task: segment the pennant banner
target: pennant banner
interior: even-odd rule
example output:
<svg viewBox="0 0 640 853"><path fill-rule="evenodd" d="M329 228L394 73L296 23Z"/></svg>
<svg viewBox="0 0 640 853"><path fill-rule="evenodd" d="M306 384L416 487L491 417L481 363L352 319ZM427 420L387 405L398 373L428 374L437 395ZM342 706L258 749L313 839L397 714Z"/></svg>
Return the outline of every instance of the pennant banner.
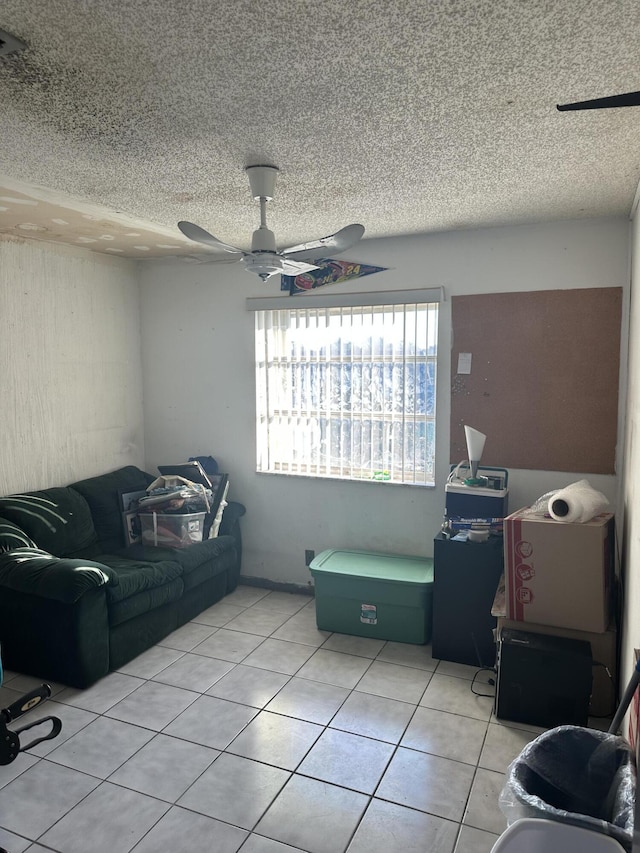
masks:
<svg viewBox="0 0 640 853"><path fill-rule="evenodd" d="M288 291L290 295L301 293L329 284L335 284L383 271L387 268L343 260L325 259L320 259L316 261L318 268L295 276L281 276L281 291Z"/></svg>

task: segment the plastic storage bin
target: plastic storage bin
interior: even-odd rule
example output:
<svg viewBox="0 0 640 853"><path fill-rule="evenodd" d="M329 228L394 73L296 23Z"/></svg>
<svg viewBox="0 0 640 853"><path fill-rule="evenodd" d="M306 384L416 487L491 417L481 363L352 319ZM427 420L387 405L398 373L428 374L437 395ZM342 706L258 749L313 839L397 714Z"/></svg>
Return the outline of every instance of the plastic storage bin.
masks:
<svg viewBox="0 0 640 853"><path fill-rule="evenodd" d="M526 746L509 767L505 784L500 796L500 807L511 825L524 818L539 818L555 821L610 836L626 850L631 850L633 838L633 816L636 785L633 752L624 738L596 730L572 726L560 726L542 734Z"/></svg>
<svg viewBox="0 0 640 853"><path fill-rule="evenodd" d="M156 547L186 548L197 542L202 542L206 512L200 513L181 514L167 513L139 513L142 541L144 545Z"/></svg>
<svg viewBox="0 0 640 853"><path fill-rule="evenodd" d="M532 819L524 818L511 825L500 837L492 848L491 853L624 853L624 848L616 841L605 835L582 828L544 819Z"/></svg>
<svg viewBox="0 0 640 853"><path fill-rule="evenodd" d="M314 580L318 629L354 635L417 644L426 644L431 638L433 575L433 559L349 550L326 550L315 557L309 566Z"/></svg>

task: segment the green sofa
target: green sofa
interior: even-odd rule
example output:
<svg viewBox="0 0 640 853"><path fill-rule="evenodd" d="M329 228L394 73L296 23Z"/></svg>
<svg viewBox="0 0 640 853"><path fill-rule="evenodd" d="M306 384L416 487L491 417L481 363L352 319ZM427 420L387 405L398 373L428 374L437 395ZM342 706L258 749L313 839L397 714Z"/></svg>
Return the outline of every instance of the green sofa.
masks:
<svg viewBox="0 0 640 853"><path fill-rule="evenodd" d="M123 665L235 589L240 574L241 542L239 519L246 512L241 503L228 502L218 536L181 549L158 548L135 545L126 548L119 493L146 489L155 477L131 465L112 472L61 487L0 498L0 642L3 664L8 669L82 689Z"/></svg>

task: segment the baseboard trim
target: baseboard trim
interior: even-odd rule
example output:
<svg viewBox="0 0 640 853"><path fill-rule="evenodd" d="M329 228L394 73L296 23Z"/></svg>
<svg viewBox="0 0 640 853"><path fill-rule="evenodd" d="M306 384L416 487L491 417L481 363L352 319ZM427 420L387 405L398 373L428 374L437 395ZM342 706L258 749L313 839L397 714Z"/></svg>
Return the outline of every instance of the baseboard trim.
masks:
<svg viewBox="0 0 640 853"><path fill-rule="evenodd" d="M313 585L308 585L275 581L265 578L240 575L239 579L239 583L244 585L268 589L270 590L308 595L310 598L315 596Z"/></svg>

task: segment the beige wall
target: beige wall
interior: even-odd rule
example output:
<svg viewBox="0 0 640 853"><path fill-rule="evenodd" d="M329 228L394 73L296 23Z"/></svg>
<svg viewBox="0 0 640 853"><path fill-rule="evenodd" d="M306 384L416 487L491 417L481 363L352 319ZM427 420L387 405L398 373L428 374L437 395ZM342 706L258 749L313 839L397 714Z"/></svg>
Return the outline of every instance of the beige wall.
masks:
<svg viewBox="0 0 640 853"><path fill-rule="evenodd" d="M130 463L143 464L142 391L139 290L135 263L49 244L0 237L0 494L64 484Z"/></svg>

